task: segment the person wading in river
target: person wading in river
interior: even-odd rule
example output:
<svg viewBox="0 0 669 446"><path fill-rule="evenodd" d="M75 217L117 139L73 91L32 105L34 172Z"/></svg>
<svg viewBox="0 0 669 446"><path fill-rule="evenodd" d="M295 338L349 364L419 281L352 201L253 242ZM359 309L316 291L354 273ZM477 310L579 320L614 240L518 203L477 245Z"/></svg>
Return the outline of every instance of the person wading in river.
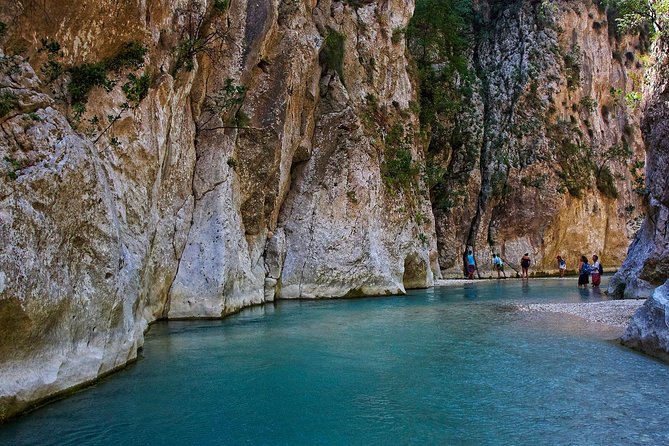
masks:
<svg viewBox="0 0 669 446"><path fill-rule="evenodd" d="M469 250L467 256L467 265L468 279L472 280L473 278L474 280L474 273L477 271L475 259L472 250Z"/></svg>
<svg viewBox="0 0 669 446"><path fill-rule="evenodd" d="M499 279L501 278L500 273L504 273L504 278L506 278L506 276L504 270L504 263L502 259L497 254L493 254L493 259L492 259L494 267L497 272L498 278Z"/></svg>
<svg viewBox="0 0 669 446"><path fill-rule="evenodd" d="M558 255L557 258L558 265L560 277L563 278L566 271L566 262L562 257Z"/></svg>
<svg viewBox="0 0 669 446"><path fill-rule="evenodd" d="M531 260L529 256L529 253L525 253L520 262L522 269L522 273L521 277L529 279L529 269L531 262Z"/></svg>
<svg viewBox="0 0 669 446"><path fill-rule="evenodd" d="M579 267L578 271L579 271L578 287L582 286L586 288L589 282L590 266L588 263L588 260L586 256L582 255L580 258Z"/></svg>
<svg viewBox="0 0 669 446"><path fill-rule="evenodd" d="M592 256L593 263L591 267L592 287L599 287L601 283L601 275L603 271L601 264L598 259L599 259L597 255Z"/></svg>

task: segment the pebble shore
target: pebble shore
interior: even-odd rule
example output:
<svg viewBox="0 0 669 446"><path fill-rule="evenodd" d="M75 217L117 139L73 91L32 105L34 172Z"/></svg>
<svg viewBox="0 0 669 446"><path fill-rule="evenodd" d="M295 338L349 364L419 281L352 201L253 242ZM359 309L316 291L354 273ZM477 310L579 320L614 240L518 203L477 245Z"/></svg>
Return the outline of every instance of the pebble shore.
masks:
<svg viewBox="0 0 669 446"><path fill-rule="evenodd" d="M643 304L645 300L616 300L597 302L571 303L539 304L517 305L519 311L528 311L554 313L570 314L591 322L599 323L618 328L626 328L632 316Z"/></svg>
<svg viewBox="0 0 669 446"><path fill-rule="evenodd" d="M632 300L615 300L595 302L563 303L552 303L514 304L514 307L521 312L533 312L567 314L575 316L590 322L603 324L618 329L622 329L626 328L632 316L643 304L645 300L630 299ZM451 279L449 280L440 280L436 281L435 286L453 286L478 282L482 280L473 280Z"/></svg>

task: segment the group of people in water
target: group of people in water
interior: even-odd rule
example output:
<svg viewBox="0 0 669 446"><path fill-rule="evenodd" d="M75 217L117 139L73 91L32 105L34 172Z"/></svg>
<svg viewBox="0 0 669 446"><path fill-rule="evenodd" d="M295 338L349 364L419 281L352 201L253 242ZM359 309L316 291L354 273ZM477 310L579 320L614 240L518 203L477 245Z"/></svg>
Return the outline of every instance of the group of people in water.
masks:
<svg viewBox="0 0 669 446"><path fill-rule="evenodd" d="M598 287L601 283L601 277L604 271L597 255L592 255L592 264L588 263L588 259L584 254L579 258L578 274L579 272L578 286L587 287L591 277L593 287ZM504 270L505 263L501 257L495 252L492 257L492 263L498 279L506 278L506 274ZM525 253L520 260L521 272L514 270L522 279L529 279L529 270L531 263L531 259L529 253ZM478 269L475 258L471 249L467 250L467 271L468 279L474 279L474 275ZM565 260L559 254L557 257L557 264L560 277L564 277L567 269L567 265Z"/></svg>

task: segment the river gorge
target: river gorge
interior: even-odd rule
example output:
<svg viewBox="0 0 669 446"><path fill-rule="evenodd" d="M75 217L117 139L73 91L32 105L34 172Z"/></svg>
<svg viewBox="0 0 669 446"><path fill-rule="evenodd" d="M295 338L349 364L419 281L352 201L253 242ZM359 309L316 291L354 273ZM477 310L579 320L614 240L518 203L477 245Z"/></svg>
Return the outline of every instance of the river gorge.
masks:
<svg viewBox="0 0 669 446"><path fill-rule="evenodd" d="M501 443L520 442L517 432L498 433L506 416L487 397L520 411L569 387L576 394L580 380L619 388L584 410L590 415L621 405L615 421L639 410L639 401L620 402L638 386L651 386L666 375L666 366L603 340L622 339L623 344L666 361L669 355L667 318L669 266L669 68L664 2L647 1L646 16L635 15L628 1L350 0L9 1L0 0L0 418L0 436L11 435L20 444L49 443L47 428L42 441L23 436L20 427L62 411L78 418L102 391L110 424L149 409L136 400L113 400L121 387L155 378L166 396L201 378L190 374L200 365L211 374L212 396L230 393L228 402L200 401L231 424L216 424L216 435L232 442L260 443L271 434L282 444L332 438L331 443L352 442L367 412L372 440L405 443L482 441L497 432ZM648 300L620 331L543 313L545 327L517 306L541 298L563 303L616 298ZM571 279L540 281L536 277L557 274L556 256L563 256L574 273L581 255L597 254L613 277L605 279L608 294L582 296ZM322 399L334 399L332 417L320 416L310 436L300 438L296 415L280 434L277 425L251 432L240 420L290 411L279 402L293 398L292 406L318 413ZM491 254L501 254L512 277L524 252L532 258L530 282L509 281L432 288L444 279L463 278L468 248L477 260L477 277L493 277ZM546 420L565 410L573 415L559 427L555 443L577 442L577 409L581 402L533 412L539 433L552 431ZM311 388L325 379L322 367L343 367L349 372L326 377L323 394L300 400L289 384L298 382L302 347ZM592 442L643 443L641 428L623 427L607 432L588 431ZM432 432L426 424L385 429L413 406L426 423L448 420L455 430ZM139 357L143 360L88 390L13 422L9 419L125 368ZM541 376L523 395L514 395L502 384L520 374L529 380ZM401 377L410 377L412 360L425 363L415 395ZM499 371L478 388L464 366ZM359 427L329 438L335 417ZM131 437L121 429L107 437L91 432L90 444ZM393 395L370 378L378 371L402 395ZM66 428L61 437L73 443L90 428ZM472 421L476 407L498 413L498 419ZM661 425L645 432L652 444L668 437ZM437 382L455 374L453 401ZM648 413L659 412L650 393L640 389ZM615 378L605 369L620 360L628 367ZM155 361L176 364L178 377L159 367ZM243 392L257 393L262 399L240 402ZM510 363L494 366L495 355L507 355ZM187 443L198 433L173 433ZM295 358L294 370L275 355ZM262 408L264 391L277 397ZM284 339L289 326L301 333ZM580 375L587 363L600 368ZM286 384L273 394L271 382ZM435 419L419 411L435 408ZM249 388L256 378L264 390ZM581 376L606 376L590 382Z"/></svg>

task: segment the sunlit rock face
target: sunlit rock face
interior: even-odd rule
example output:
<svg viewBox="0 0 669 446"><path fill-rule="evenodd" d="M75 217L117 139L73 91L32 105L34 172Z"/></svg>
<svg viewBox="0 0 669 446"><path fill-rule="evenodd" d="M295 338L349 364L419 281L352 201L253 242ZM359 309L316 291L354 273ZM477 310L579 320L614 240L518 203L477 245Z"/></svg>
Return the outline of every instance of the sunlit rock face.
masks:
<svg viewBox="0 0 669 446"><path fill-rule="evenodd" d="M517 268L521 256L527 251L533 261L533 271L553 271L557 270L556 255L563 255L570 269L576 268L579 256L598 254L606 267L617 267L623 262L628 245L642 219L642 198L635 192L630 165L644 156L639 124L639 110L625 103L623 92L640 91L644 67L640 58L647 42L628 36L616 37L606 13L592 2L511 2L477 1L477 22L470 57L472 70L476 76L474 93L455 123L444 124L453 133L441 138L447 142L430 150L452 172L465 172L463 177L447 182L432 198L437 226L440 265L445 275L462 276L463 253L467 245L474 245L480 267L485 274L492 264L491 255L495 251ZM596 164L600 163L598 156L611 147L624 142L634 152L624 160L604 163L611 171L618 196L600 191L596 179L597 169L588 168L581 157L589 147L595 155L587 157Z"/></svg>
<svg viewBox="0 0 669 446"><path fill-rule="evenodd" d="M645 103L643 109L642 131L647 150L645 183L647 194L646 217L638 234L630 247L628 256L620 271L614 276L609 286L609 293L621 297L635 298L651 296L655 288L663 284L669 277L669 70L669 60L666 42L659 41L653 51L656 62L648 74L649 81L644 90Z"/></svg>
<svg viewBox="0 0 669 446"><path fill-rule="evenodd" d="M4 49L0 93L12 92L11 110L0 118L0 152L4 170L0 180L0 370L0 420L20 411L34 402L100 376L135 359L148 323L160 318L218 317L277 298L314 298L399 293L410 287L428 287L438 273L434 224L427 190L422 179L423 152L416 116L408 104L416 99L401 34L413 12L413 2L235 1L227 8L204 2L110 2L91 0L80 2L1 2L0 19L9 25L1 42ZM116 66L89 92L84 109L71 101L71 68L110 59L126 42L139 41L148 49L142 66ZM388 165L394 152L408 154L416 173L401 183ZM128 74L152 76L145 97L133 101ZM48 62L59 63L63 73L50 74ZM211 37L211 46L193 46ZM57 42L61 47L51 52L48 43Z"/></svg>

